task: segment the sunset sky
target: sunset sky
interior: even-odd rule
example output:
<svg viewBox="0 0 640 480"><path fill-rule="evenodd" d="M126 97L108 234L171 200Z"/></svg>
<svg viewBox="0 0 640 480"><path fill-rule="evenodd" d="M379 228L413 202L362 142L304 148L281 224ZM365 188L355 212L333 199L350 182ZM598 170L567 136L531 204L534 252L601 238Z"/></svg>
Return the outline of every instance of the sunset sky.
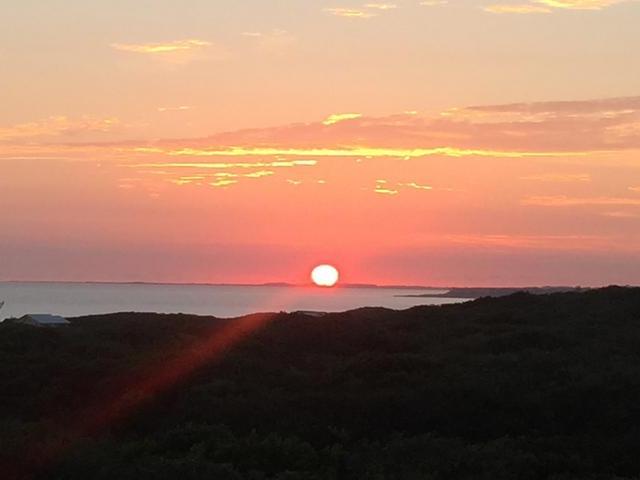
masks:
<svg viewBox="0 0 640 480"><path fill-rule="evenodd" d="M462 286L640 284L640 2L635 0L397 0L389 3L315 0L23 0L0 3L0 280L156 281L161 282L306 282L312 265L335 263L344 282Z"/></svg>

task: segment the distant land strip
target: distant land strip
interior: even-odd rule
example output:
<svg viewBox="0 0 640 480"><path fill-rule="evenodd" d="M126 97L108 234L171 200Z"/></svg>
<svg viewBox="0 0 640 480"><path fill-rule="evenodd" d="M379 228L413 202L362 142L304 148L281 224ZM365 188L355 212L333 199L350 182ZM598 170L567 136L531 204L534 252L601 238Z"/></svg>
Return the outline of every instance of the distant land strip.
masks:
<svg viewBox="0 0 640 480"><path fill-rule="evenodd" d="M544 286L546 287L525 287L521 288L515 287L505 287L495 288L491 287L485 288L452 288L442 293L438 293L395 295L396 297L411 298L467 298L471 299L485 297L499 297L506 296L521 292L539 295L556 293L579 292L590 290L590 288L582 287Z"/></svg>

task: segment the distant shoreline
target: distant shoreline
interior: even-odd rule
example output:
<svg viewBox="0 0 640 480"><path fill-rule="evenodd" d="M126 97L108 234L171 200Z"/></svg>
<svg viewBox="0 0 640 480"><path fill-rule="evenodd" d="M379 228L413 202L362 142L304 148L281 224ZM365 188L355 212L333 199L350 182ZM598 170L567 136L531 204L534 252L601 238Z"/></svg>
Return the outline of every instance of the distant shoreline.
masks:
<svg viewBox="0 0 640 480"><path fill-rule="evenodd" d="M472 299L484 297L499 297L511 295L517 293L527 293L536 295L540 295L556 293L583 292L592 289L584 287L554 287L547 286L543 287L522 287L524 288L512 287L484 288L452 288L443 293L435 294L420 294L396 295L396 297L413 298L449 298Z"/></svg>
<svg viewBox="0 0 640 480"><path fill-rule="evenodd" d="M602 287L536 286L510 287L452 287L417 285L386 285L359 283L344 283L332 288L340 289L345 288L395 289L400 290L424 290L440 292L415 295L397 295L401 297L429 297L452 298L477 298L483 296L502 296L520 292L526 292L536 294L556 293L561 292L583 291ZM7 284L30 284L113 285L174 286L238 287L268 287L291 288L319 288L311 283L300 284L283 282L247 283L169 282L139 281L108 281L22 280L0 280L0 285Z"/></svg>
<svg viewBox="0 0 640 480"><path fill-rule="evenodd" d="M292 288L308 288L306 287L319 288L311 283L300 284L281 282L270 282L253 284L251 283L212 283L190 282L155 282L133 281L59 281L37 280L2 280L0 284L51 284L96 285L137 285L160 286L196 286L219 287L269 287ZM420 285L384 285L370 284L346 283L331 288L360 288L383 289L398 289L415 290L446 291L450 288L424 286Z"/></svg>

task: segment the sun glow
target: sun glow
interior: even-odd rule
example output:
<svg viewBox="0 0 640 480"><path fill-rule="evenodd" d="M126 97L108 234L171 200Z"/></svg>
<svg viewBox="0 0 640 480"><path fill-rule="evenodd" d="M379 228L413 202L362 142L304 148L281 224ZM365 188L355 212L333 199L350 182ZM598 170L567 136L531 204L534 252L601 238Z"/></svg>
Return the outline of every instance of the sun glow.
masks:
<svg viewBox="0 0 640 480"><path fill-rule="evenodd" d="M338 270L334 267L330 265L320 265L315 267L311 273L311 278L314 284L321 287L332 287L336 285L339 279L339 274Z"/></svg>

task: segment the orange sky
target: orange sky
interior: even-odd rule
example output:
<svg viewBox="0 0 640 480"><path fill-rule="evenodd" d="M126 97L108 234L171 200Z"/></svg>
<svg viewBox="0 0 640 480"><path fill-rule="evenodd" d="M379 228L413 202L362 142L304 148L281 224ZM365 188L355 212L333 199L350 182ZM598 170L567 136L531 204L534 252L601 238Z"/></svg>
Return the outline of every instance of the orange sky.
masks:
<svg viewBox="0 0 640 480"><path fill-rule="evenodd" d="M53 6L30 2L0 7L8 27L2 31L0 91L0 208L2 212L0 279L201 282L305 282L313 264L328 262L340 267L343 281L395 284L456 285L499 285L639 283L640 275L640 66L630 45L640 44L640 2L619 0L491 2L472 1L383 3L275 1L219 2L81 2L72 0Z"/></svg>

